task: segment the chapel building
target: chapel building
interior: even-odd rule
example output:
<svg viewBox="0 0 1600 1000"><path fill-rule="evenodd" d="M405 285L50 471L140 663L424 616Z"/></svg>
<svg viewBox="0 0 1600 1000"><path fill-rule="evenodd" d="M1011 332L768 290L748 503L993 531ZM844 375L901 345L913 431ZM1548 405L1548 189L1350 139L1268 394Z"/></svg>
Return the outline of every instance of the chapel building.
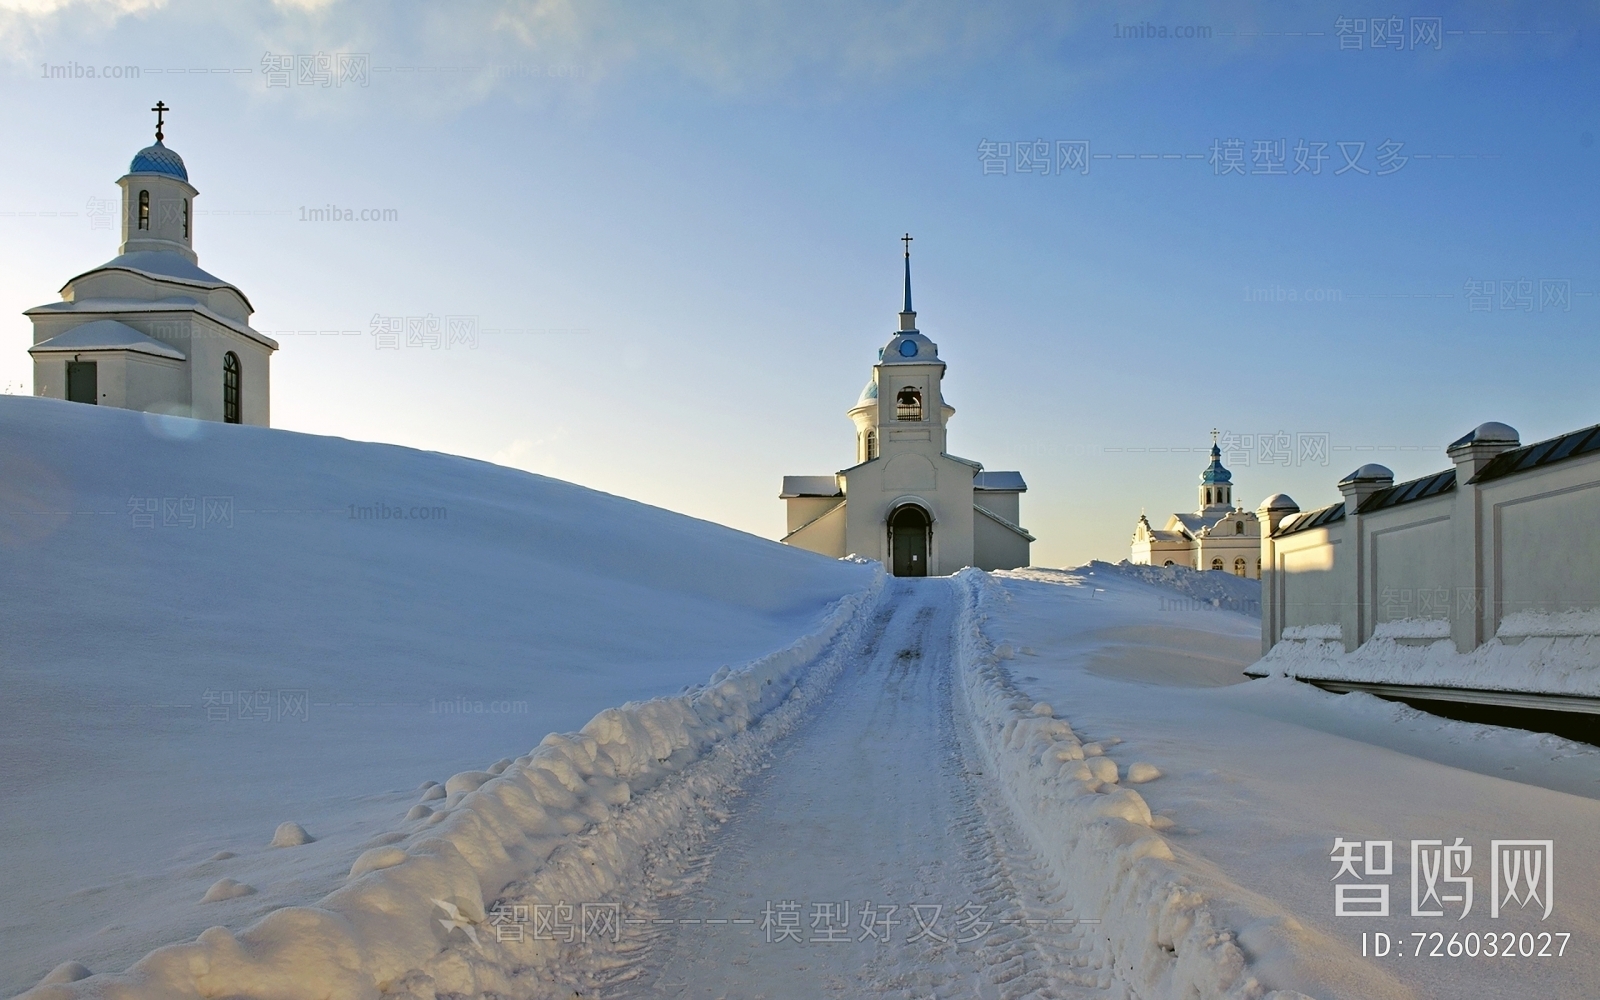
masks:
<svg viewBox="0 0 1600 1000"><path fill-rule="evenodd" d="M1019 471L986 472L981 464L946 452L947 423L956 411L943 400L942 383L946 368L936 344L918 330L911 300L909 249L905 256L904 302L897 331L881 351L871 379L848 414L855 426L855 464L832 475L783 477L781 497L788 504L785 543L837 558L852 555L879 560L897 576L949 575L968 565L989 570L1028 567L1032 537L1019 523L1020 494L1028 489Z"/></svg>
<svg viewBox="0 0 1600 1000"><path fill-rule="evenodd" d="M158 103L156 143L136 153L126 174L117 182L121 190L121 243L117 257L66 282L60 300L25 311L33 326L34 391L36 396L233 423L267 426L270 414L270 360L279 344L249 326L253 307L239 288L199 268L193 244L195 190L180 155L163 145L164 104Z"/></svg>
<svg viewBox="0 0 1600 1000"><path fill-rule="evenodd" d="M1231 472L1222 465L1214 431L1210 465L1201 473L1198 494L1199 507L1192 513L1172 513L1163 528L1154 528L1145 514L1141 513L1134 530L1129 561L1137 565L1179 566L1193 569L1224 571L1243 577L1260 579L1260 527L1257 514L1237 507L1232 502Z"/></svg>

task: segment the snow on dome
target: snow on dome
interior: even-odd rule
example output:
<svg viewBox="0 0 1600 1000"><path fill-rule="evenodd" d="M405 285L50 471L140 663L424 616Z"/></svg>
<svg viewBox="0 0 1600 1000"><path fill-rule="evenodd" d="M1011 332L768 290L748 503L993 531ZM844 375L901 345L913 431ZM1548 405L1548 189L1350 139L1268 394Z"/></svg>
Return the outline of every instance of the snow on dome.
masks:
<svg viewBox="0 0 1600 1000"><path fill-rule="evenodd" d="M188 176L184 162L178 154L164 146L159 139L154 145L144 148L137 153L130 164L129 173L155 173L174 177L188 182Z"/></svg>
<svg viewBox="0 0 1600 1000"><path fill-rule="evenodd" d="M1394 476L1392 470L1380 464L1374 463L1369 463L1362 466L1342 479L1341 484L1362 481L1385 480L1393 481Z"/></svg>
<svg viewBox="0 0 1600 1000"><path fill-rule="evenodd" d="M1268 497L1260 504L1258 509L1279 510L1299 510L1298 504L1289 496L1283 493L1277 493Z"/></svg>
<svg viewBox="0 0 1600 1000"><path fill-rule="evenodd" d="M1519 432L1505 423L1490 421L1478 425L1475 429L1458 439L1449 446L1451 449L1474 443L1495 443L1520 444Z"/></svg>
<svg viewBox="0 0 1600 1000"><path fill-rule="evenodd" d="M932 363L942 364L938 358L936 345L919 331L908 330L896 333L882 351L880 357L880 364Z"/></svg>

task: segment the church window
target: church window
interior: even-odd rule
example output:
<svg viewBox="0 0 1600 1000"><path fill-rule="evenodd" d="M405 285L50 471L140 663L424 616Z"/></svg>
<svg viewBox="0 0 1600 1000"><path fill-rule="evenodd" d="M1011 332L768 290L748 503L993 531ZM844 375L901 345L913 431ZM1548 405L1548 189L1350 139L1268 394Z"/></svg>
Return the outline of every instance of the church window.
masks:
<svg viewBox="0 0 1600 1000"><path fill-rule="evenodd" d="M240 366L238 356L230 351L225 353L223 361L223 393L224 421L230 423L240 423Z"/></svg>
<svg viewBox="0 0 1600 1000"><path fill-rule="evenodd" d="M1261 560L1257 557L1255 565L1255 578L1260 580L1261 574Z"/></svg>
<svg viewBox="0 0 1600 1000"><path fill-rule="evenodd" d="M1234 573L1236 576L1243 577L1246 575L1246 562L1244 558L1240 557L1235 559L1234 564Z"/></svg>
<svg viewBox="0 0 1600 1000"><path fill-rule="evenodd" d="M1171 567L1175 564L1172 560L1166 560L1163 565L1165 567Z"/></svg>
<svg viewBox="0 0 1600 1000"><path fill-rule="evenodd" d="M1204 490L1205 502L1209 506L1212 502L1212 494L1211 489L1207 488Z"/></svg>
<svg viewBox="0 0 1600 1000"><path fill-rule="evenodd" d="M870 460L878 458L878 443L875 431L869 429L866 434L866 459Z"/></svg>
<svg viewBox="0 0 1600 1000"><path fill-rule="evenodd" d="M140 230L150 230L150 196L148 190L139 191L137 227Z"/></svg>
<svg viewBox="0 0 1600 1000"><path fill-rule="evenodd" d="M1211 569L1214 571L1222 571L1224 568L1224 564L1222 558L1213 558L1211 565Z"/></svg>
<svg viewBox="0 0 1600 1000"><path fill-rule="evenodd" d="M1236 527L1236 534L1244 534L1244 525L1243 521L1235 521Z"/></svg>
<svg viewBox="0 0 1600 1000"><path fill-rule="evenodd" d="M913 387L905 387L896 396L896 411L897 419L903 421L922 421L922 394Z"/></svg>
<svg viewBox="0 0 1600 1000"><path fill-rule="evenodd" d="M188 199L184 199L182 203L182 221L183 237L187 240L190 236L190 207Z"/></svg>

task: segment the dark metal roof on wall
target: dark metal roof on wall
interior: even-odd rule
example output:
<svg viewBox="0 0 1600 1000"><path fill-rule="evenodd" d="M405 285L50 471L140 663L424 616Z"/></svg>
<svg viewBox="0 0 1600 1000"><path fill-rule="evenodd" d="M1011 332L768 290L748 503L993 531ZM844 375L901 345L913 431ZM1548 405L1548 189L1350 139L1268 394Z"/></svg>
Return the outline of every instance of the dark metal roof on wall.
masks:
<svg viewBox="0 0 1600 1000"><path fill-rule="evenodd" d="M1451 469L1414 480L1394 485L1371 494L1360 506L1359 513L1364 514L1443 494L1456 488L1455 470Z"/></svg>
<svg viewBox="0 0 1600 1000"><path fill-rule="evenodd" d="M1503 452L1491 459L1471 482L1481 483L1588 454L1600 451L1600 425L1595 425L1540 442Z"/></svg>
<svg viewBox="0 0 1600 1000"><path fill-rule="evenodd" d="M1294 515L1294 520L1279 527L1273 537L1278 537L1328 525L1343 520L1345 516L1345 506L1343 501L1320 509Z"/></svg>
<svg viewBox="0 0 1600 1000"><path fill-rule="evenodd" d="M974 490L1012 492L1022 492L1027 490L1027 486L1019 471L981 471L974 475L973 484Z"/></svg>

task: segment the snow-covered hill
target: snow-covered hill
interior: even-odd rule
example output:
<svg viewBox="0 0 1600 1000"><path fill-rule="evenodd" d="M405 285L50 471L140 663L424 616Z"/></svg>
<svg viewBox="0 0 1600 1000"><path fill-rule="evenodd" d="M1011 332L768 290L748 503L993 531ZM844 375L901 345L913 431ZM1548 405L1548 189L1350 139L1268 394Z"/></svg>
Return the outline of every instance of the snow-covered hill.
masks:
<svg viewBox="0 0 1600 1000"><path fill-rule="evenodd" d="M0 993L22 991L63 960L81 960L97 971L120 970L155 946L193 936L214 923L238 929L273 908L316 900L339 885L374 835L393 828L413 804L418 783L524 753L548 732L575 729L608 705L669 693L792 643L820 626L832 601L872 585L873 572L631 501L485 463L403 448L0 395L0 802L0 900ZM280 822L299 822L315 840L292 850L268 847ZM209 887L226 877L259 891L202 904Z"/></svg>

